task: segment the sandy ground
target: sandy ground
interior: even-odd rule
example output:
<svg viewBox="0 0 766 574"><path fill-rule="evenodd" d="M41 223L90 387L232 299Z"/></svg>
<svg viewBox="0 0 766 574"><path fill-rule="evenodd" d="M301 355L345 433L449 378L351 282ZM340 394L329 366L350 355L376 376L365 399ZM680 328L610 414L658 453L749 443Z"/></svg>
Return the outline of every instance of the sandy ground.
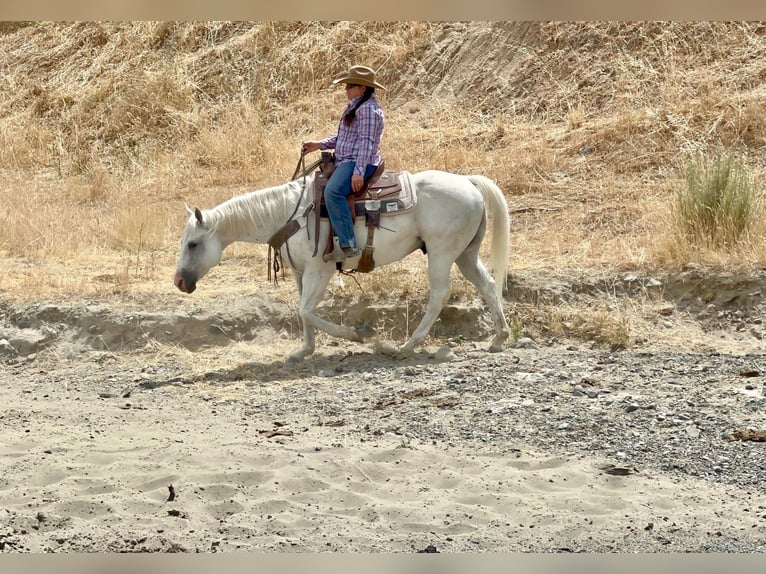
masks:
<svg viewBox="0 0 766 574"><path fill-rule="evenodd" d="M40 305L2 309L2 336L41 340L37 348L4 358L0 373L0 549L4 552L462 552L762 552L766 545L766 443L757 439L766 426L762 341L745 329L704 330L694 318L675 317L678 345L658 344L659 337L620 352L584 341L553 339L515 345L498 354L485 353L488 337L433 339L411 359L376 354L374 344L345 346L324 338L315 357L295 366L282 360L298 341L270 313L291 314L289 306L255 307L253 301L217 301L204 316L176 310L123 308L112 304ZM128 333L140 322L146 332L177 337L178 347L148 343L141 348ZM224 327L230 315L239 316L242 328L262 325L257 338Z"/></svg>

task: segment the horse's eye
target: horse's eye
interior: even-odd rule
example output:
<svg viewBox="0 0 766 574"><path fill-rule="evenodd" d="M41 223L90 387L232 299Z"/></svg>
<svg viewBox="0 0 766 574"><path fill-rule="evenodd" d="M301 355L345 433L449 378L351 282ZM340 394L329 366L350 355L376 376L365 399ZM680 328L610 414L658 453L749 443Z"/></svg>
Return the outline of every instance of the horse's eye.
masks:
<svg viewBox="0 0 766 574"><path fill-rule="evenodd" d="M197 242L195 241L190 241L188 244L188 248L191 249L195 249L197 246Z"/></svg>

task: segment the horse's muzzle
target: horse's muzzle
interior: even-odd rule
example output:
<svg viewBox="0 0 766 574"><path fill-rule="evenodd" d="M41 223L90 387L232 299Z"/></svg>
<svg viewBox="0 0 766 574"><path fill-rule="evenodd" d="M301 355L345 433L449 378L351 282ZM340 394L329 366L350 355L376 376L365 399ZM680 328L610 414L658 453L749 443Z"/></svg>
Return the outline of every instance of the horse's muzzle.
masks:
<svg viewBox="0 0 766 574"><path fill-rule="evenodd" d="M196 288L196 275L185 270L176 271L174 278L174 285L183 292L188 293L192 293Z"/></svg>

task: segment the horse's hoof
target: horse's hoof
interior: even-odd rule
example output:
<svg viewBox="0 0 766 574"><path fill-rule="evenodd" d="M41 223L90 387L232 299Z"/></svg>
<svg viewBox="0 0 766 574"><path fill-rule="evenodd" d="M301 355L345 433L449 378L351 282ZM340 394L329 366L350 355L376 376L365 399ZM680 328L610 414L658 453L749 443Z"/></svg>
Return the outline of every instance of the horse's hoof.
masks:
<svg viewBox="0 0 766 574"><path fill-rule="evenodd" d="M376 333L375 329L372 327L372 323L369 321L365 321L361 327L357 327L354 329L355 335L357 338L358 342L364 342L366 338L374 336Z"/></svg>
<svg viewBox="0 0 766 574"><path fill-rule="evenodd" d="M405 345L398 350L397 354L397 358L401 360L401 359L405 359L413 357L415 353L414 349L410 348Z"/></svg>
<svg viewBox="0 0 766 574"><path fill-rule="evenodd" d="M507 338L508 337L497 336L492 342L488 350L491 353L498 353L504 351L504 344Z"/></svg>
<svg viewBox="0 0 766 574"><path fill-rule="evenodd" d="M300 362L304 360L307 354L301 351L297 351L289 355L287 359L287 363L292 364Z"/></svg>

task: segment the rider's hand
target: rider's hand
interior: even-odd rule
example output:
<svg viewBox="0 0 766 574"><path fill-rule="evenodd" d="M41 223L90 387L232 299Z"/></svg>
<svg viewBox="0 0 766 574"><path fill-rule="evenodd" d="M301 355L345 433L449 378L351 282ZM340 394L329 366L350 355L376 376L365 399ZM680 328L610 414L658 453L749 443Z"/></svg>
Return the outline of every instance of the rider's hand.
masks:
<svg viewBox="0 0 766 574"><path fill-rule="evenodd" d="M318 141L307 141L302 144L303 153L308 153L319 150L321 147L321 143Z"/></svg>
<svg viewBox="0 0 766 574"><path fill-rule="evenodd" d="M358 192L362 187L364 182L362 174L353 174L351 181L351 187L354 192Z"/></svg>

